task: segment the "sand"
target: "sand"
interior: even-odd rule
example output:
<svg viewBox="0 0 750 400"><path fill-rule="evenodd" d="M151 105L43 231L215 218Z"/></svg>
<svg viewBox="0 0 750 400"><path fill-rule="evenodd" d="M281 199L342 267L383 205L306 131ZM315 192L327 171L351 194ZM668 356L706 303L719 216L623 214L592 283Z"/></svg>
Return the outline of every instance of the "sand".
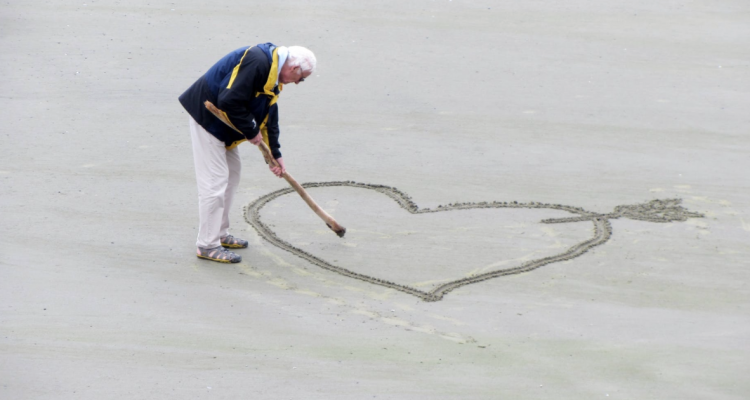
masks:
<svg viewBox="0 0 750 400"><path fill-rule="evenodd" d="M535 399L539 398L742 399L750 397L750 205L749 70L750 7L744 2L469 2L447 1L408 2L262 2L5 2L0 9L1 136L0 187L0 399L260 398L269 399ZM211 263L194 257L197 202L187 118L176 97L219 58L234 48L266 41L309 46L319 58L319 70L301 85L286 87L280 98L281 144L287 168L300 183L355 182L399 189L403 202L373 190L343 186L308 188L318 203L348 229L343 240L330 231L293 192L279 195L252 216L253 202L289 187L269 172L256 148L242 144L243 177L232 216L233 234L251 241L238 265ZM666 199L681 199L676 218L639 217ZM267 240L270 234L322 261L302 257ZM328 264L371 279L353 279ZM587 252L565 253L585 242ZM265 223L269 231L255 230L253 221ZM578 212L547 207L562 204Z"/></svg>

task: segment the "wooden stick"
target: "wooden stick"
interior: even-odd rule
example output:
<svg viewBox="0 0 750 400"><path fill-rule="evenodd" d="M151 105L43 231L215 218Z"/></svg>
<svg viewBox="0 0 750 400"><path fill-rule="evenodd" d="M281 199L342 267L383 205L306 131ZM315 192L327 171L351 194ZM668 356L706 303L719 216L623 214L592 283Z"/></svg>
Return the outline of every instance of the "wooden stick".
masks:
<svg viewBox="0 0 750 400"><path fill-rule="evenodd" d="M334 218L321 208L317 204L301 185L286 171L282 176L307 204L326 224L333 231L340 237L344 236L346 229L337 223ZM209 111L228 126L234 130L242 134L242 132L233 125L224 112L219 109L209 101L207 99L204 104ZM258 147L267 163L272 166L279 167L278 163L273 156L267 144L262 139Z"/></svg>

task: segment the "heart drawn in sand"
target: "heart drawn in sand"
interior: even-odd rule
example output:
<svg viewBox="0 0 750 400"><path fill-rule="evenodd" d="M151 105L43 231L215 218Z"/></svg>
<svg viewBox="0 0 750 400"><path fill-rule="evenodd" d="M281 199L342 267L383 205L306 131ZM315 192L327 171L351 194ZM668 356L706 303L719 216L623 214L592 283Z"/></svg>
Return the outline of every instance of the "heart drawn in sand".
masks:
<svg viewBox="0 0 750 400"><path fill-rule="evenodd" d="M639 220L661 223L686 220L690 218L701 218L702 214L691 212L680 206L681 199L653 200L644 204L619 206L611 213L603 214L586 211L578 207L532 202L527 203L511 202L494 202L463 203L442 205L432 209L419 207L404 193L393 187L344 181L342 182L318 182L301 184L306 188L331 187L348 187L375 191L391 198L402 208L412 214L438 213L459 210L498 208L513 209L546 209L570 212L574 216L567 218L544 219L540 222L547 224L588 221L593 223L592 236L588 239L576 244L557 254L524 262L514 267L497 269L444 283L428 291L363 274L333 263L294 246L281 238L267 225L260 220L260 210L269 203L283 195L294 192L292 188L281 189L265 195L250 203L245 210L245 219L261 236L272 244L326 270L348 277L413 295L425 301L439 301L450 291L459 287L502 276L527 272L549 264L569 260L582 255L592 248L608 241L612 233L612 227L608 220L623 217Z"/></svg>

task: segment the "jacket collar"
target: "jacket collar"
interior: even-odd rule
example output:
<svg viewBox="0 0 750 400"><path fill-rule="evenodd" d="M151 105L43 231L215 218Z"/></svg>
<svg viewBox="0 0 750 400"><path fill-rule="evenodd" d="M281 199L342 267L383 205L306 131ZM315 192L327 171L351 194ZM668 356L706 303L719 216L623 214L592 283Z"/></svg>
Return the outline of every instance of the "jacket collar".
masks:
<svg viewBox="0 0 750 400"><path fill-rule="evenodd" d="M279 94L283 87L283 84L278 84L279 74L283 65L279 63L279 48L271 43L257 44L257 47L263 50L271 63L271 66L267 81L264 87L264 94L275 97Z"/></svg>

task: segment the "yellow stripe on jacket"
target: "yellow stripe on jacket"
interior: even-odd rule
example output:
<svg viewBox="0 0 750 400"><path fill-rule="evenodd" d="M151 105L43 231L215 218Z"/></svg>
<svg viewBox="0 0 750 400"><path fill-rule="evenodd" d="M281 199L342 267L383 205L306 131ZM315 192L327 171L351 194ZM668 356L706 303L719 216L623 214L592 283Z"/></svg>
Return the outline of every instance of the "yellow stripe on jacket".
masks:
<svg viewBox="0 0 750 400"><path fill-rule="evenodd" d="M269 109L278 101L278 94L274 93L274 88L276 85L277 79L282 66L278 65L279 61L278 56L278 50L277 48L273 50L272 59L272 64L267 81L264 87L264 93L257 93L256 97L264 94L270 96ZM268 136L267 124L268 120L268 115L266 115L260 126L260 130L264 142L270 147ZM283 88L283 84L279 83L278 88L279 94Z"/></svg>
<svg viewBox="0 0 750 400"><path fill-rule="evenodd" d="M231 87L239 71L241 65L244 58L248 52L252 47L251 45L245 52L241 58L239 62L234 68L230 79L228 84L227 89L231 89Z"/></svg>

